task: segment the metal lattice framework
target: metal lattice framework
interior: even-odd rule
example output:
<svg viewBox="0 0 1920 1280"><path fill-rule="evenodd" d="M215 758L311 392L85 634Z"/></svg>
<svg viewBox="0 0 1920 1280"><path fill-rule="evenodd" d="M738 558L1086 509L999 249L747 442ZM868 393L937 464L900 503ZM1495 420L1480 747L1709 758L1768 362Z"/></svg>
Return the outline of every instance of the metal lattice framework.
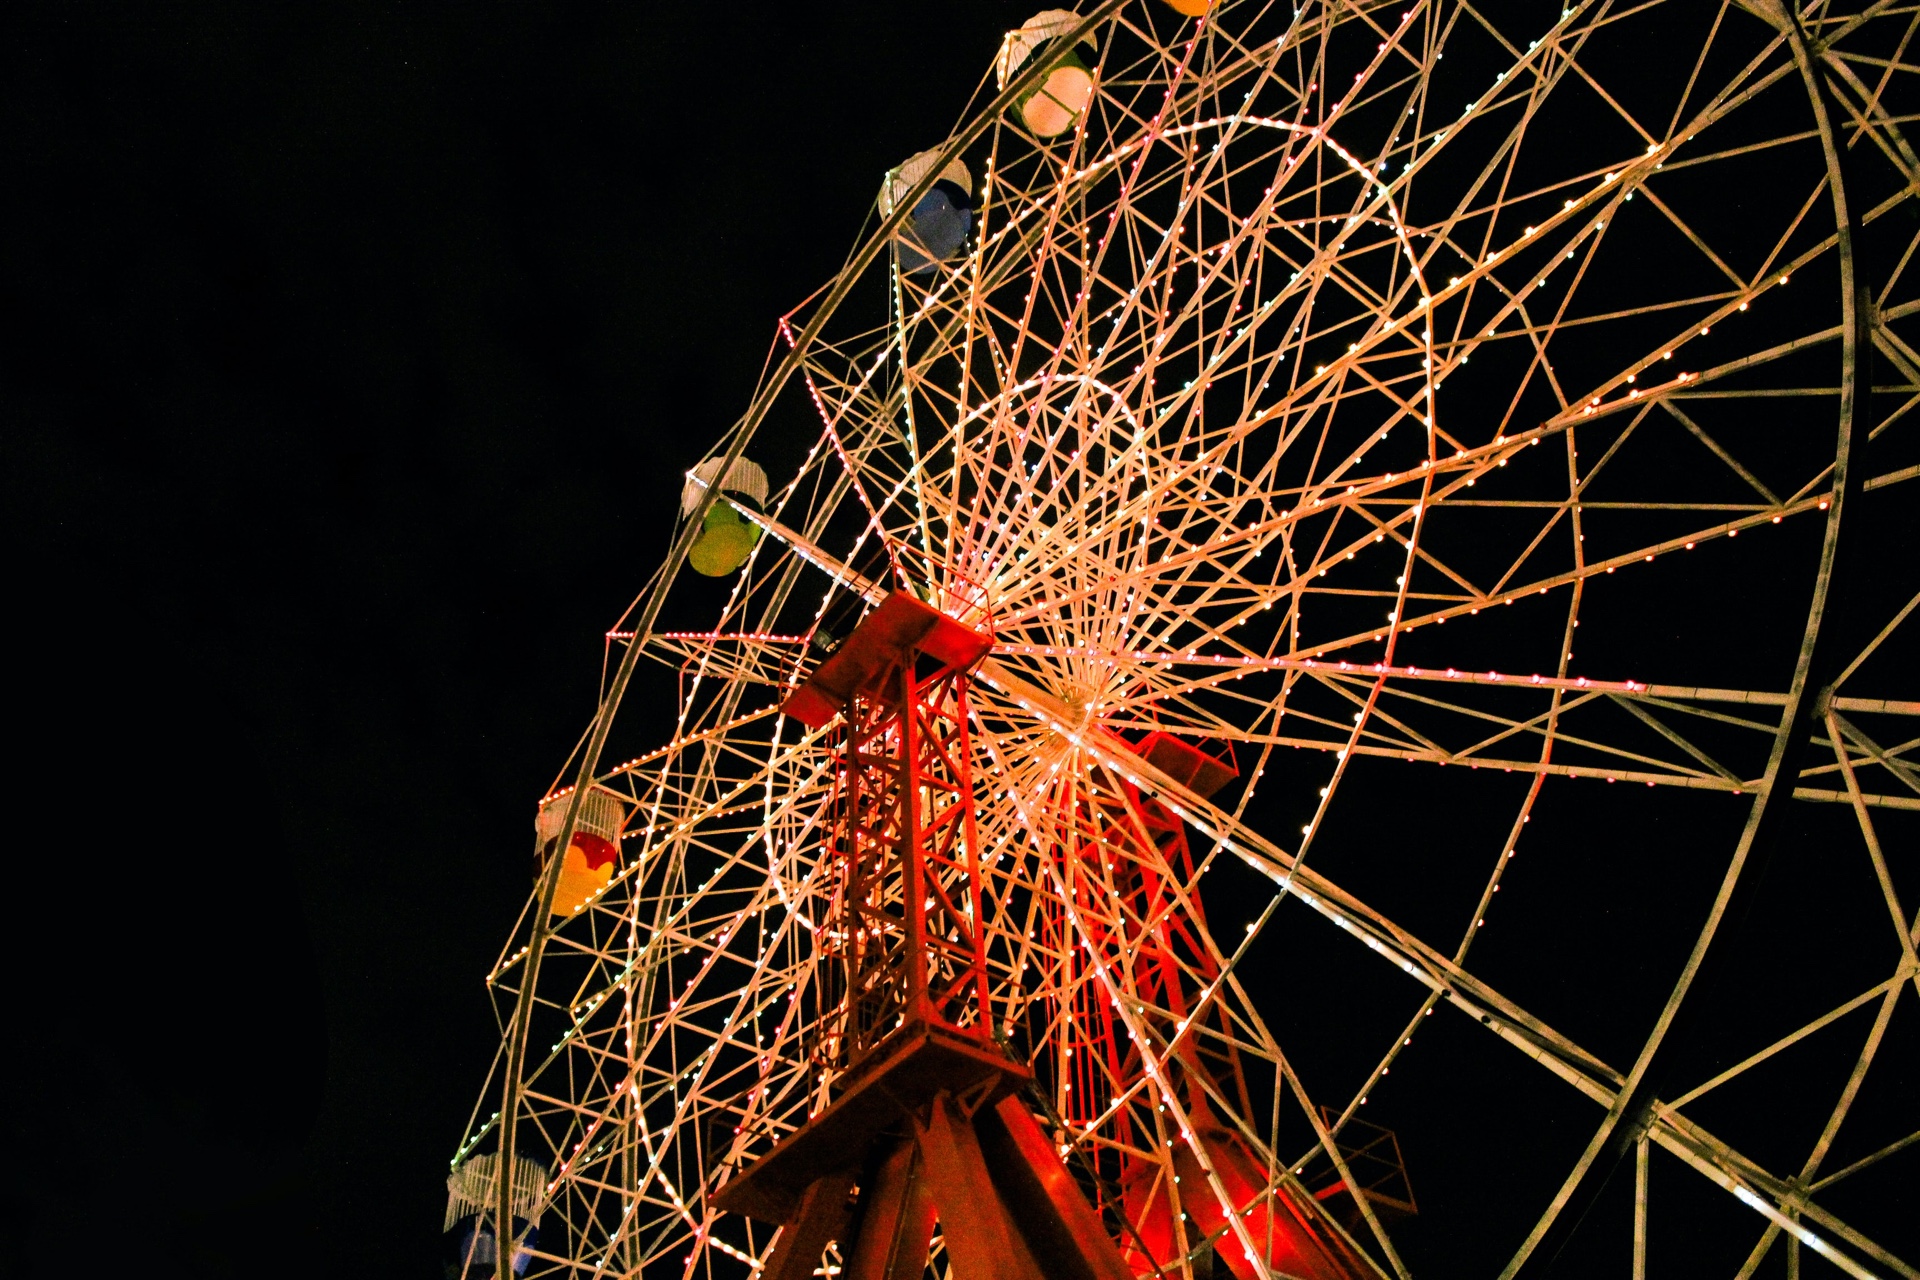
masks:
<svg viewBox="0 0 1920 1280"><path fill-rule="evenodd" d="M1096 97L1070 133L1041 141L1005 110L1047 68L1038 61L966 118L914 194L954 155L978 173L974 234L954 260L905 275L889 250L914 201L900 200L825 291L782 323L782 357L718 453L769 459L762 425L813 419L814 444L750 519L763 533L746 566L715 590L678 576L712 489L612 641L619 659L569 777L627 809L617 871L584 912L552 915L549 875L491 973L504 1047L455 1164L481 1149L544 1161L549 1178L530 1275L748 1276L769 1251L768 1229L709 1207L709 1193L828 1101L835 1069L820 1040L834 1013L836 734L781 716L782 698L819 656L807 642L900 590L994 637L946 731L970 766L988 1017L1041 1084L1062 1144L1120 1234L1122 1171L1156 1161L1173 1204L1176 1141L1224 1125L1274 1189L1302 1199L1351 1173L1339 1135L1374 1093L1422 1068L1416 1033L1448 1006L1561 1082L1584 1136L1554 1186L1530 1187L1537 1228L1498 1247L1510 1275L1556 1248L1620 1149L1637 1151L1634 1274L1644 1274L1650 1152L1664 1150L1753 1215L1753 1252L1725 1262L1740 1277L1810 1248L1851 1275L1916 1275L1873 1223L1842 1221L1822 1195L1896 1171L1912 1132L1846 1125L1920 991L1911 885L1886 843L1920 804L1910 692L1890 682L1917 601L1860 588L1870 644L1835 635L1833 581L1899 582L1844 534L1913 478L1911 409L1920 399L1915 203L1915 5L1526 5L1509 14L1452 0L1224 7L1194 20L1155 0L1087 11ZM1597 990L1521 1005L1475 959L1482 931L1528 911L1521 832L1556 803L1622 825L1654 798L1709 808L1726 831L1677 956L1623 1053L1575 1043ZM1713 1033L1739 1063L1706 1079L1686 1077L1697 976L1750 883L1755 851L1799 838L1787 814L1850 812L1857 832L1798 874L1869 883L1873 979L1816 1008L1767 1002ZM1320 930L1324 970L1397 968L1361 1079L1303 1079L1246 957L1285 931ZM1343 880L1385 885L1424 827L1342 807L1343 795L1392 770L1434 770L1465 804L1498 806L1497 836L1444 857L1464 896L1446 919ZM1777 1134L1712 1105L1805 1044L1844 1040L1853 1069L1823 1084L1825 1126L1782 1160ZM1234 751L1243 782L1209 801L1147 762L1137 746L1154 731ZM665 746L638 751L613 720L636 669L678 669L678 716ZM1647 600L1730 584L1706 631L1682 652ZM1268 893L1230 938L1209 933L1201 895L1251 867ZM1390 1228L1358 1194L1351 1242L1382 1275L1407 1275ZM1257 1259L1258 1203L1241 1202L1211 1242L1179 1226L1179 1270L1229 1235ZM1633 663L1632 678L1576 662L1576 627ZM1505 792L1469 789L1474 770L1502 772ZM1549 944L1498 972L1557 963Z"/></svg>

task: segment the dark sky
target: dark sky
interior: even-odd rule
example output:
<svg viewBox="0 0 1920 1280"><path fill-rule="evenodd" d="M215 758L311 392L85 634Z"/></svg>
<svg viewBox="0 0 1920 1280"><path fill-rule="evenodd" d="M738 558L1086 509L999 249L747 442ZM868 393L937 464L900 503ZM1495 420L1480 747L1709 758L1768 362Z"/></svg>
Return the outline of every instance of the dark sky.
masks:
<svg viewBox="0 0 1920 1280"><path fill-rule="evenodd" d="M525 891L530 811L592 710L601 638L665 549L677 479L743 407L782 314L844 259L886 167L947 134L1018 6L294 5L16 5L0 18L0 283L10 336L0 351L0 452L12 608L15 914L27 922L9 1038L32 1105L8 1108L7 1262L44 1275L121 1270L155 1249L181 1272L436 1275L441 1178L496 1041L481 981Z"/></svg>
<svg viewBox="0 0 1920 1280"><path fill-rule="evenodd" d="M12 0L0 26L0 497L7 548L14 815L11 1049L2 1273L437 1276L443 1173L498 1040L481 982L527 890L530 811L592 712L603 636L667 548L680 476L745 406L780 316L843 261L887 167L945 137L1026 1L935 5L57 4ZM1450 1133L1474 1141L1464 1102Z"/></svg>

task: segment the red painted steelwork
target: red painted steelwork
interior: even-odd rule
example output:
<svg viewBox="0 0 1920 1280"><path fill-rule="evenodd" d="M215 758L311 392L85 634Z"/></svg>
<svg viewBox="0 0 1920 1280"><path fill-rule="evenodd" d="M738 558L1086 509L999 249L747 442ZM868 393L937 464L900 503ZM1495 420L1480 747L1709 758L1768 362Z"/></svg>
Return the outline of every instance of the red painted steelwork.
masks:
<svg viewBox="0 0 1920 1280"><path fill-rule="evenodd" d="M1208 1161L1269 1270L1310 1280L1359 1280L1374 1273L1309 1199L1304 1205L1282 1190L1263 1195L1273 1176L1238 1135L1218 1120L1208 1092L1216 1091L1244 1116L1254 1112L1222 1000L1217 999L1221 965L1205 942L1205 922L1184 822L1161 801L1127 783L1119 800L1088 799L1083 817L1097 837L1089 846L1110 851L1140 849L1143 835L1157 850L1157 858L1110 856L1108 866L1068 878L1088 896L1080 915L1088 923L1093 954L1129 954L1143 1019L1155 1040L1173 1044L1166 1087L1177 1091ZM1127 1262L1137 1275L1178 1273L1181 1258L1200 1249L1208 1238L1238 1280L1256 1280L1259 1268L1231 1228L1193 1145L1176 1126L1128 1137L1131 1123L1125 1110L1114 1116L1119 1144L1173 1151L1174 1185L1160 1161L1131 1156L1119 1166L1120 1211L1135 1230L1123 1244ZM1097 983L1087 982L1073 1014L1090 1044L1072 1068L1065 1116L1074 1127L1086 1128L1109 1107L1111 1095L1101 1076L1127 1084L1140 1078L1145 1067L1114 1006ZM1203 798L1215 794L1239 773L1230 758L1220 759L1169 734L1155 731L1131 750ZM1110 892L1124 904L1118 911L1101 911L1093 898Z"/></svg>
<svg viewBox="0 0 1920 1280"><path fill-rule="evenodd" d="M1031 1114L1013 1093L1031 1078L993 1039L984 946L977 924L983 912L968 736L967 675L991 641L898 592L876 608L788 701L787 713L821 728L842 717L830 835L837 895L826 928L821 989L830 1011L817 1053L823 1064L840 1068L834 1101L718 1192L717 1205L783 1225L764 1272L768 1280L806 1280L830 1240L839 1240L848 1280L919 1280L937 1218L953 1273L968 1280L1129 1280L1127 1267Z"/></svg>
<svg viewBox="0 0 1920 1280"><path fill-rule="evenodd" d="M884 1108L868 1077L892 1076L902 1037L955 1038L995 1057L984 942L974 922L984 918L969 742L968 675L992 641L898 591L883 601L786 701L785 713L817 729L840 721L831 835L837 894L826 930L821 988L829 1010L815 1055L822 1066L840 1070L841 1099L731 1185L723 1200L768 1219L785 1217L842 1153L868 1150L901 1102ZM1253 1110L1218 990L1220 965L1208 946L1184 822L1162 802L1127 783L1120 795L1089 792L1076 819L1108 865L1064 868L1091 946L1074 963L1127 953L1153 1038L1173 1043L1168 1080L1191 1118L1199 1146L1269 1269L1311 1280L1354 1280L1371 1272L1309 1200L1304 1206L1280 1191L1263 1194L1271 1176L1240 1138L1217 1120L1208 1092L1221 1091L1242 1115ZM1256 1280L1257 1264L1233 1232L1193 1145L1174 1128L1127 1143L1125 1111L1117 1119L1121 1144L1159 1148L1171 1138L1177 1185L1157 1160L1133 1158L1119 1166L1119 1201L1106 1206L1134 1227L1123 1243L1124 1266L1136 1274L1178 1271L1180 1259L1210 1239L1239 1280ZM1088 1128L1111 1101L1111 1081L1137 1080L1146 1068L1099 982L1082 982L1072 1011L1087 1048L1070 1066L1064 1120ZM1210 797L1238 774L1235 765L1158 731L1130 749L1194 793ZM956 1170L971 1169L971 1126L965 1127L950 1169L937 1158L927 1171L952 1183L936 1198L958 1204L992 1192ZM1061 1237L1063 1256L1093 1257L1079 1238L1096 1219L1088 1209L1071 1233L1063 1226L1034 1230ZM963 1092L971 1086L945 1064L925 1086ZM946 1122L936 1105L925 1120L937 1130ZM1072 931L1064 918L1050 922L1064 936Z"/></svg>
<svg viewBox="0 0 1920 1280"><path fill-rule="evenodd" d="M915 1020L991 1039L985 947L976 923L983 918L968 731L968 673L992 641L898 591L875 609L788 700L788 713L813 724L824 707L843 717L831 814L837 889L825 938L822 987L831 1007L816 1054L824 1067L852 1067L898 1027Z"/></svg>
<svg viewBox="0 0 1920 1280"><path fill-rule="evenodd" d="M1262 1195L1270 1176L1237 1135L1213 1121L1211 1115L1194 1114L1200 1144L1230 1201L1237 1205L1249 1239L1264 1254L1268 1271L1305 1280L1361 1280L1375 1274L1321 1214L1308 1211L1284 1192ZM1192 1146L1183 1140L1176 1143L1174 1162L1179 1211L1185 1213L1186 1250L1192 1250L1200 1240L1214 1237L1217 1254L1239 1280L1256 1280L1260 1274L1251 1255L1228 1225L1224 1211ZM1127 1211L1142 1244L1170 1275L1182 1251L1174 1217L1174 1198L1157 1178L1157 1165L1139 1169L1123 1191ZM1128 1251L1137 1275L1152 1270L1138 1249Z"/></svg>
<svg viewBox="0 0 1920 1280"><path fill-rule="evenodd" d="M845 711L856 694L887 699L895 696L888 675L915 652L926 654L955 673L970 670L992 645L992 638L969 628L903 592L894 592L863 619L854 631L789 697L781 710L813 728L822 728Z"/></svg>

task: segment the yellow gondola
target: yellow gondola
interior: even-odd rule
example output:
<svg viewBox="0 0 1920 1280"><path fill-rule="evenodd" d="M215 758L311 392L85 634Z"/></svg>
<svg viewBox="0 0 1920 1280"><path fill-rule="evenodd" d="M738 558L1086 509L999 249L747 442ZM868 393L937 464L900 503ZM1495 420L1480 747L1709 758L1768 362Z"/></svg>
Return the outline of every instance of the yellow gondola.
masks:
<svg viewBox="0 0 1920 1280"><path fill-rule="evenodd" d="M696 572L709 577L723 577L739 569L759 540L761 529L741 516L737 503L762 510L768 494L768 481L762 468L744 457L736 460L719 485L723 496L712 504L703 518L701 531L688 554L688 563ZM682 494L682 517L692 515L725 459L714 458L700 464L688 475Z"/></svg>

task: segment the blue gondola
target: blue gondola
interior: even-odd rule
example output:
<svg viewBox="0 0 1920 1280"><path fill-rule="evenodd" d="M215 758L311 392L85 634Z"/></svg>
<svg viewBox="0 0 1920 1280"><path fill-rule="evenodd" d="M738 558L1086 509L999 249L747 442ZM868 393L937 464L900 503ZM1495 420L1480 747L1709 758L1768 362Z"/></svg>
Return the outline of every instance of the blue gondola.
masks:
<svg viewBox="0 0 1920 1280"><path fill-rule="evenodd" d="M489 1222L470 1216L459 1221L448 1237L451 1247L443 1270L448 1280L476 1280L497 1275L497 1249L494 1233ZM526 1275L532 1260L532 1250L538 1247L539 1227L529 1225L526 1220L516 1217L514 1222L515 1246L512 1262L512 1274L517 1277Z"/></svg>
<svg viewBox="0 0 1920 1280"><path fill-rule="evenodd" d="M895 238L896 260L903 275L918 275L931 271L935 264L959 256L972 227L971 175L962 161L955 159L941 170L933 185L912 207ZM897 204L930 172L939 155L936 149L915 155L885 176L878 204L882 217L891 216Z"/></svg>
<svg viewBox="0 0 1920 1280"><path fill-rule="evenodd" d="M446 1248L445 1271L448 1280L478 1280L502 1275L492 1213L498 1186L498 1156L488 1154L473 1157L456 1168L447 1180L448 1200L444 1230ZM523 1157L515 1158L512 1189L512 1237L511 1275L524 1277L532 1261L532 1251L538 1247L540 1210L545 1198L546 1171L543 1165Z"/></svg>

